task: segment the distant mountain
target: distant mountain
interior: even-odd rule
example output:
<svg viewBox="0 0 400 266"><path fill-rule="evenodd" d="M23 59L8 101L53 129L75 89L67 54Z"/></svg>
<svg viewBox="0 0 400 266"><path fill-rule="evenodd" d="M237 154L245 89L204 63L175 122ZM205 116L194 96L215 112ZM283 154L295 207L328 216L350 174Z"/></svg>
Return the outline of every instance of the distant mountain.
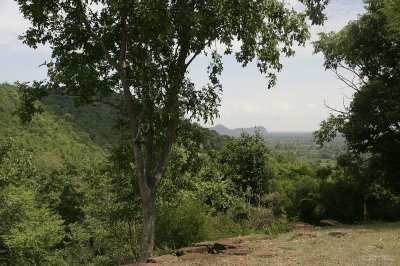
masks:
<svg viewBox="0 0 400 266"><path fill-rule="evenodd" d="M257 126L249 128L242 128L230 129L220 124L217 125L208 129L213 130L215 131L221 135L225 135L233 137L240 137L241 133L243 132L247 133L251 135L254 135L257 130L259 131L262 136L266 136L267 134L267 129L262 126Z"/></svg>

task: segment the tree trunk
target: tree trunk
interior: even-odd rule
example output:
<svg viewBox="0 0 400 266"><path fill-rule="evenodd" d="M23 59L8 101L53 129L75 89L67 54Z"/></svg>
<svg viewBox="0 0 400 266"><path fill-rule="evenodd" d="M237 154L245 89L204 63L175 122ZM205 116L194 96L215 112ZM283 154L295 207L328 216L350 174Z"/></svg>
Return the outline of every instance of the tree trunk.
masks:
<svg viewBox="0 0 400 266"><path fill-rule="evenodd" d="M153 250L154 246L155 231L156 209L156 196L155 191L151 190L147 198L142 198L143 212L143 225L142 232L141 245L140 262L146 262L152 255Z"/></svg>
<svg viewBox="0 0 400 266"><path fill-rule="evenodd" d="M364 197L363 204L363 223L366 224L368 220L368 212L367 207L366 200Z"/></svg>

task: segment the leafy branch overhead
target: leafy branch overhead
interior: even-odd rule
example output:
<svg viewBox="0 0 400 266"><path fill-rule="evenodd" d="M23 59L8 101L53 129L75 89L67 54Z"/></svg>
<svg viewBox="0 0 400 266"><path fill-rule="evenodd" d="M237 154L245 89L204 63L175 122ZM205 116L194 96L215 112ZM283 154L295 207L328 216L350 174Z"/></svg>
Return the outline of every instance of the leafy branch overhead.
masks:
<svg viewBox="0 0 400 266"><path fill-rule="evenodd" d="M50 81L48 85L53 89L78 96L82 103L90 102L95 97L106 97L116 90L121 90L117 72L124 66L134 99L140 100L143 96L143 77L147 82L147 90L154 90L150 95L160 108L165 106L167 85L172 74L178 71L178 60L186 59L183 68L185 74L188 66L198 55L210 49L215 49L213 44L219 43L224 45L223 49L214 53L234 54L238 61L245 66L255 58L261 72L270 78L269 86L275 85L275 75L271 70L280 70L282 66L279 61L280 53L290 56L294 53L291 47L295 41L302 45L308 36L306 21L306 14L298 13L280 1L91 1L72 0L68 1L18 1L25 17L31 20L33 26L21 37L25 43L34 48L41 44L48 43L52 48L52 62L48 63ZM324 18L320 12L326 1L303 1L308 8L306 12L312 18L314 23L321 23ZM219 57L213 55L210 82L214 88L220 88L218 77L222 70L222 65L216 61ZM234 53L233 47L237 42L241 50ZM187 105L183 110L196 108ZM216 106L209 106L209 113ZM185 90L179 96L184 98Z"/></svg>

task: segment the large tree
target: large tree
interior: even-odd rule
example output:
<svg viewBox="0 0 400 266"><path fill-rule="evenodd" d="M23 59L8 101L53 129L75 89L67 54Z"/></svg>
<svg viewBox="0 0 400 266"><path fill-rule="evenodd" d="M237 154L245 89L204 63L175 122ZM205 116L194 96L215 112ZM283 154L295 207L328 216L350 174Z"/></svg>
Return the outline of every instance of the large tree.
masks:
<svg viewBox="0 0 400 266"><path fill-rule="evenodd" d="M358 154L363 154L370 166L370 172L374 172L375 181L396 192L400 193L400 161L398 155L400 151L400 38L398 26L400 18L399 8L400 0L366 0L367 8L366 12L356 20L351 22L339 32L323 33L315 44L316 52L323 52L325 59L325 67L334 71L343 82L354 89L354 93L351 104L343 111L334 112L330 117L321 124L321 129L314 134L321 145L325 141L330 140L338 133L344 134L350 150ZM343 70L350 71L351 75L343 74ZM352 75L355 78L347 78Z"/></svg>
<svg viewBox="0 0 400 266"><path fill-rule="evenodd" d="M179 120L185 116L194 119L209 121L218 114L219 96L222 88L218 78L223 69L221 55L234 54L238 62L244 66L256 59L259 70L269 79L269 87L274 86L276 79L275 73L281 69L280 55L291 56L295 53L292 48L294 43L304 44L305 40L309 37L307 19L316 24L322 23L324 19L322 12L328 0L299 0L305 6L298 12L282 0L71 0L16 0L24 17L30 20L32 25L21 38L28 45L34 48L42 44L50 45L53 59L48 64L48 80L29 84L22 84L24 104L19 113L23 119L28 120L37 107L34 102L50 93L57 93L75 96L77 104L101 102L120 108L127 118L134 161L143 205L143 223L141 261L146 260L152 253L154 242L156 192L165 171L177 130ZM200 54L208 54L211 59L208 71L210 83L198 90L188 77L188 68ZM120 105L108 101L107 97L118 92L123 99Z"/></svg>

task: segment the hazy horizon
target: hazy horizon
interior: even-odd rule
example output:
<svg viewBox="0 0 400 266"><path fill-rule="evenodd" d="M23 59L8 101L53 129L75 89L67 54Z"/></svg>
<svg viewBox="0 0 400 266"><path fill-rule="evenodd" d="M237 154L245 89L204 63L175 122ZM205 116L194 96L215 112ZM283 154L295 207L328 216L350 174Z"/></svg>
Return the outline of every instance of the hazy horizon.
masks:
<svg viewBox="0 0 400 266"><path fill-rule="evenodd" d="M270 131L266 126L260 125L256 125L248 127L240 127L230 128L220 123L217 123L219 124L209 125L202 125L205 127L209 129L211 129L216 126L221 125L229 129L229 130L242 129L246 129L258 127L263 127L267 130L267 134L282 133L308 133L312 134L314 132L312 131Z"/></svg>

